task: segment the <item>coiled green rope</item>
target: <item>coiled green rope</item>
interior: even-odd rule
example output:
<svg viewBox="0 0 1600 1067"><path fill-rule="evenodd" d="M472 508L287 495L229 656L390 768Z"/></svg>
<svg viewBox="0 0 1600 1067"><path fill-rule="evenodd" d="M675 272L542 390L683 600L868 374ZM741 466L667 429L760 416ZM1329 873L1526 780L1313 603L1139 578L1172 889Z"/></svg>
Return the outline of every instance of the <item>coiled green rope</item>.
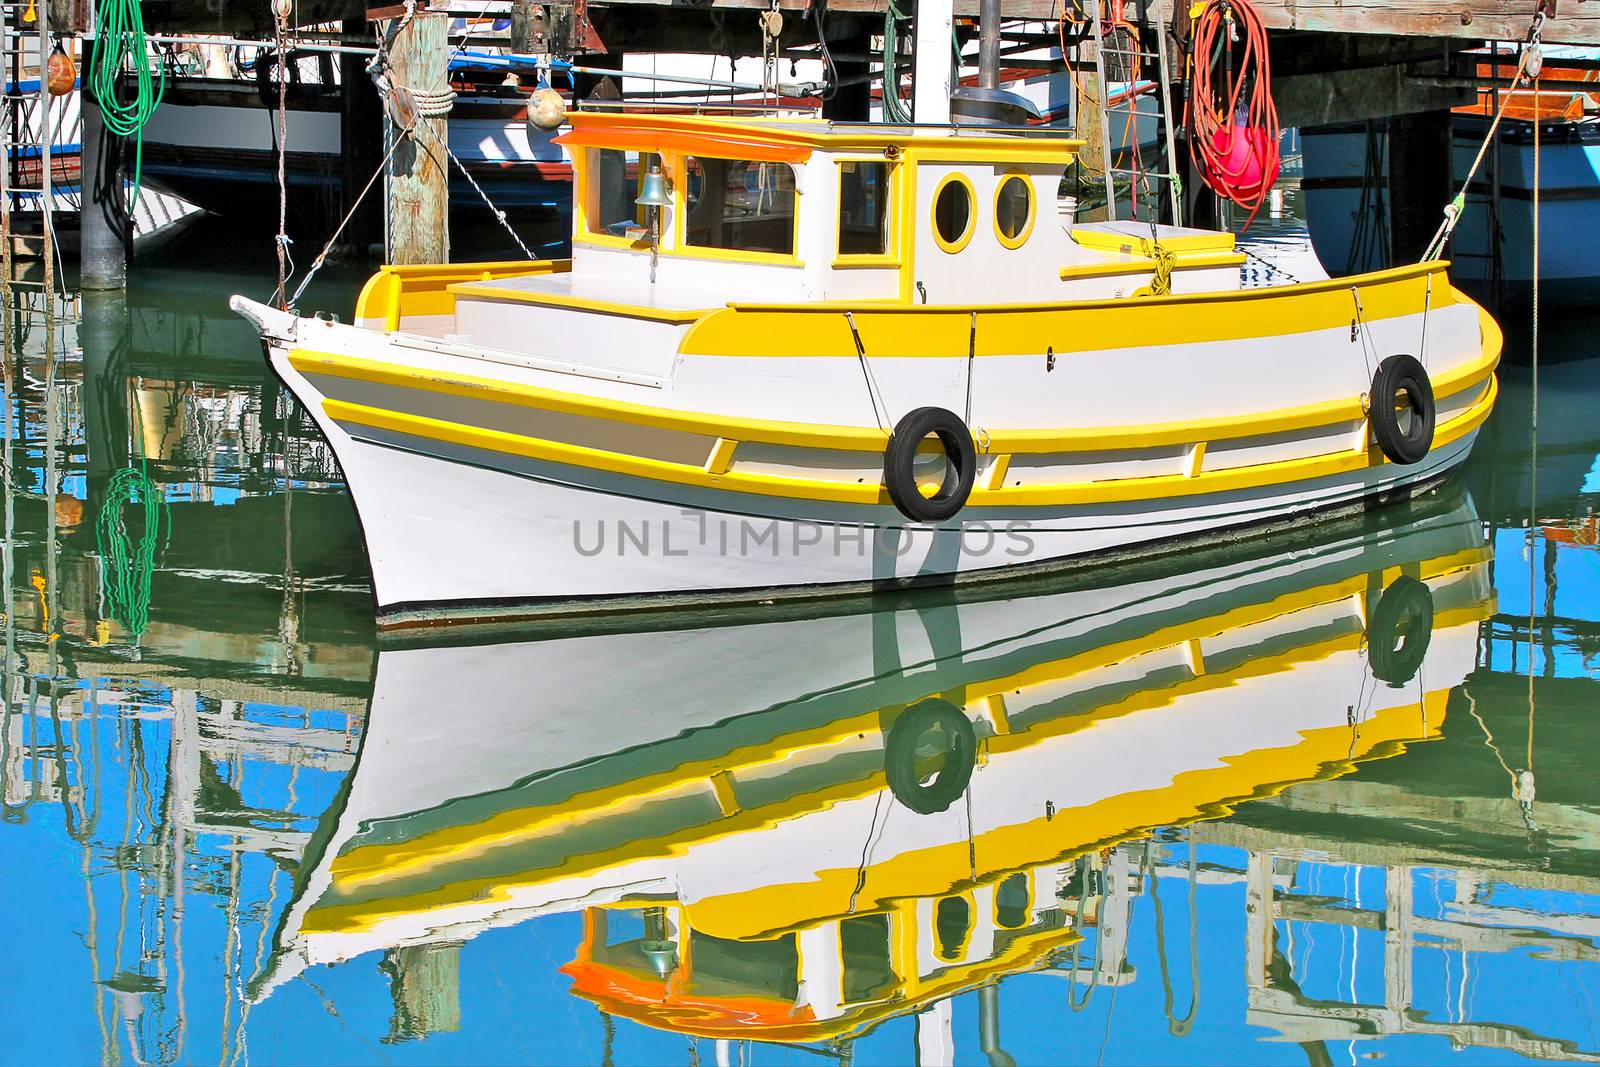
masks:
<svg viewBox="0 0 1600 1067"><path fill-rule="evenodd" d="M98 10L97 38L89 84L97 100L106 128L116 135L135 139L130 206L137 202L142 177L142 129L160 103L164 93L165 69L158 63L154 75L139 0L101 0ZM129 65L136 78L133 98L125 102L121 95L122 72Z"/></svg>

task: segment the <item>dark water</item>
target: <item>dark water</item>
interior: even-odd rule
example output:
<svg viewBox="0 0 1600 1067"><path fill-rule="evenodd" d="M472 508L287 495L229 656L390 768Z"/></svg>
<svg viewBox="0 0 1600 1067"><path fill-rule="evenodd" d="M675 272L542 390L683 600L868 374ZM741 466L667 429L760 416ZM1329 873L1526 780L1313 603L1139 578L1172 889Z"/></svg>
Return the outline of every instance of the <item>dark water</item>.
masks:
<svg viewBox="0 0 1600 1067"><path fill-rule="evenodd" d="M204 232L141 269L129 297L90 300L49 339L35 294L12 324L6 411L5 672L0 747L0 951L8 1062L579 1063L1499 1062L1600 1057L1600 780L1596 774L1600 564L1592 507L1600 497L1600 367L1587 326L1548 324L1538 448L1531 463L1529 368L1515 365L1465 478L1415 504L1153 562L973 594L708 618L690 615L404 645L374 639L358 530L327 448L265 372L251 331L224 311L227 292L267 287L221 270L235 252ZM334 276L318 299L345 311L354 281Z"/></svg>

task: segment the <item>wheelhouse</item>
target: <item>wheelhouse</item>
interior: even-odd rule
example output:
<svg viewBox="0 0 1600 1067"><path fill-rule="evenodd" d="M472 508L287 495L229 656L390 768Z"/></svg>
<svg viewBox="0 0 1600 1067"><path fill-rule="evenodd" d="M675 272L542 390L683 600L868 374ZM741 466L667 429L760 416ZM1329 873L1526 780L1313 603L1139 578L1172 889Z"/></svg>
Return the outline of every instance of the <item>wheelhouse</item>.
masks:
<svg viewBox="0 0 1600 1067"><path fill-rule="evenodd" d="M715 118L682 115L579 111L563 141L573 154L575 177L572 273L580 275L650 284L654 301L700 306L733 300L874 302L919 305L1031 302L1133 294L1126 276L1149 267L1151 227L1137 224L1074 226L1071 200L1060 197L1063 176L1083 142L1057 134L978 127L859 126L796 118ZM1182 265L1221 267L1229 277L1207 279L1216 289L1237 287L1230 235L1185 236L1175 242ZM1096 278L1094 267L1125 283L1088 294L1070 283Z"/></svg>

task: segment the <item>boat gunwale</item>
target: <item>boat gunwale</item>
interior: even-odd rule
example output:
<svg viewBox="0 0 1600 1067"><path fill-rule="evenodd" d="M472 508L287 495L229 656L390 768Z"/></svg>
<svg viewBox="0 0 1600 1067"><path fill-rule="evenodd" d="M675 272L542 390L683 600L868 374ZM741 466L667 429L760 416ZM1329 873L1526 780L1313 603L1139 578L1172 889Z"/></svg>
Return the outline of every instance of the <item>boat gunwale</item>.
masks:
<svg viewBox="0 0 1600 1067"><path fill-rule="evenodd" d="M287 353L289 363L302 374L319 374L626 423L719 437L728 441L864 452L880 452L890 435L884 427L772 420L674 409L481 376L317 350L297 343ZM981 453L994 455L1097 451L1232 440L1366 419L1362 395L1252 413L1207 419L1075 429L1045 428L991 429L973 439ZM1493 374L1500 360L1504 335L1485 309L1477 307L1481 336L1479 356L1445 372L1431 383L1436 398L1449 397L1472 388ZM474 359L466 351L457 356L430 344L426 350L451 358ZM899 306L874 304L871 313L905 310ZM1140 298L1140 305L1171 301L1168 297ZM1106 302L1105 306L1128 307L1126 299ZM625 314L629 305L616 304L617 313Z"/></svg>

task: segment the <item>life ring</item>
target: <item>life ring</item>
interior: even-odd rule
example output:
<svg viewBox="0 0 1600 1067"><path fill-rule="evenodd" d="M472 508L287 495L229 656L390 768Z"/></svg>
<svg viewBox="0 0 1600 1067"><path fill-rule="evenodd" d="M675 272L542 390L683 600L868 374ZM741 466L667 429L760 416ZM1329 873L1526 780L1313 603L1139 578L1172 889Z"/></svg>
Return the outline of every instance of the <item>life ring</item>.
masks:
<svg viewBox="0 0 1600 1067"><path fill-rule="evenodd" d="M1368 414L1376 441L1383 452L1394 463L1405 465L1415 464L1425 458L1432 446L1436 419L1435 402L1427 372L1416 358L1407 354L1396 354L1383 360L1374 376L1368 400Z"/></svg>
<svg viewBox="0 0 1600 1067"><path fill-rule="evenodd" d="M940 698L929 697L906 709L891 725L885 744L885 772L890 791L904 806L920 814L933 814L947 809L965 793L975 767L976 755L976 735L971 722L952 704ZM929 752L924 743L935 732L942 737L942 761L930 780L925 778L921 766Z"/></svg>
<svg viewBox="0 0 1600 1067"><path fill-rule="evenodd" d="M915 409L900 419L891 436L884 455L885 483L892 502L903 515L915 522L941 522L955 515L965 504L973 487L976 465L976 453L970 431L961 418L946 409L928 406ZM945 453L947 468L939 489L932 496L925 496L917 483L914 464L919 446L930 435L937 438Z"/></svg>
<svg viewBox="0 0 1600 1067"><path fill-rule="evenodd" d="M1413 577L1402 575L1394 580L1383 592L1371 614L1367 637L1369 662L1373 676L1397 688L1409 682L1420 668L1430 643L1434 619L1434 609L1431 591L1425 583Z"/></svg>

